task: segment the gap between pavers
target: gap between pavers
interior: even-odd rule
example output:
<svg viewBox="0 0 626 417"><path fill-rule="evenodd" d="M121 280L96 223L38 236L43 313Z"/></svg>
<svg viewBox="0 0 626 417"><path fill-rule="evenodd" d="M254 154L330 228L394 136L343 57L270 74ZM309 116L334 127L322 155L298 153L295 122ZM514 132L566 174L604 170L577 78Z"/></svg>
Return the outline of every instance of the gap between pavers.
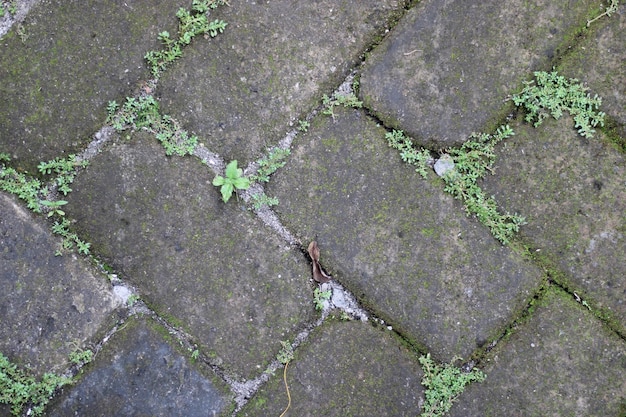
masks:
<svg viewBox="0 0 626 417"><path fill-rule="evenodd" d="M420 382L423 374L417 362L415 353L407 349L393 333L373 327L370 323L354 322L343 322L331 319L312 333L307 341L295 352L295 357L287 367L287 378L291 399L291 404L285 416L345 416L349 415L372 416L417 416L423 403L423 388ZM283 378L283 369L279 369L269 382L256 394L238 415L243 416L279 416L287 406L288 400Z"/></svg>
<svg viewBox="0 0 626 417"><path fill-rule="evenodd" d="M72 1L44 1L33 7L22 24L26 39L22 41L14 28L0 40L0 97L0 150L9 152L17 166L35 174L38 162L81 150L106 118L106 103L111 100L120 101L139 87L139 79L150 76L143 58L147 51L158 47L157 33L163 30L175 32L176 24L175 11L185 3L160 0L140 0L126 3L122 2Z"/></svg>
<svg viewBox="0 0 626 417"><path fill-rule="evenodd" d="M109 341L93 362L83 369L83 374L74 386L63 388L49 407L47 415L62 417L72 415L99 416L128 416L132 415L153 416L210 416L225 415L232 406L232 394L224 383L213 375L212 371L198 361L191 360L190 353L179 348L166 329L150 318L134 317L129 320Z"/></svg>
<svg viewBox="0 0 626 417"><path fill-rule="evenodd" d="M0 329L0 351L13 362L30 368L37 377L47 372L64 372L69 365L68 357L71 352L84 348L86 343L94 342L102 330L113 325L117 308L121 306L121 300L114 295L103 274L97 272L85 260L74 255L55 256L55 252L61 245L60 238L51 234L46 223L23 207L14 197L0 193L0 315L2 322Z"/></svg>
<svg viewBox="0 0 626 417"><path fill-rule="evenodd" d="M209 42L198 42L185 50L185 56L161 78L158 93L164 112L184 122L184 128L203 138L205 146L228 160L238 159L241 167L258 157L265 147L276 144L289 128L320 102L323 92L328 92L341 82L361 59L361 55L376 38L380 37L392 20L403 12L400 2L395 0L339 1L324 0L315 2L280 0L269 2L236 2L215 12L213 16L229 23L223 34Z"/></svg>
<svg viewBox="0 0 626 417"><path fill-rule="evenodd" d="M503 210L514 211L526 216L528 224L522 227L519 235L526 244L557 268L551 272L554 279L581 292L580 296L609 313L625 334L626 324L626 223L626 157L608 144L600 132L590 139L579 136L570 117L564 116L558 121L549 118L537 129L526 123L511 124L517 134L497 149L496 175L486 177L482 185L488 194L493 194Z"/></svg>
<svg viewBox="0 0 626 417"><path fill-rule="evenodd" d="M413 342L428 350L439 360L448 362L457 355L467 359L475 349L500 334L504 326L521 310L544 277L536 267L496 241L476 219L467 217L461 204L443 191L443 182L432 173L426 181L402 161L397 152L387 146L384 129L360 111L349 109L335 109L335 118L321 116L313 120L307 133L296 137L290 160L274 177L268 187L268 194L277 196L281 202L275 209L282 222L305 243L317 238L324 267L376 314Z"/></svg>
<svg viewBox="0 0 626 417"><path fill-rule="evenodd" d="M222 202L218 189L211 184L214 174L196 158L166 157L163 149L154 138L144 132L136 132L130 141L117 142L91 160L91 165L78 175L68 199L67 212L75 220L79 234L92 243L93 251L120 273L120 277L138 288L139 294L156 313L190 333L203 352L214 358L214 363L239 378L249 379L262 372L279 351L281 341L292 337L315 317L310 284L310 266L302 254L282 241L233 198L227 205Z"/></svg>
<svg viewBox="0 0 626 417"><path fill-rule="evenodd" d="M411 9L394 29L394 33L389 37L370 55L363 68L361 79L361 95L365 105L389 126L403 130L423 146L441 148L460 145L474 132L499 122L509 110L502 104L507 95L516 91L534 70L549 69L554 58L572 43L573 36L586 22L590 15L603 9L600 1L580 1L575 4L565 1L541 0L531 2L520 0L502 2L494 0L475 2L426 0Z"/></svg>
<svg viewBox="0 0 626 417"><path fill-rule="evenodd" d="M569 294L553 287L532 307L532 314L525 322L512 330L512 334L498 345L480 365L488 376L483 383L470 385L450 412L450 417L549 416L622 416L626 410L626 341L610 331L583 306L577 303Z"/></svg>

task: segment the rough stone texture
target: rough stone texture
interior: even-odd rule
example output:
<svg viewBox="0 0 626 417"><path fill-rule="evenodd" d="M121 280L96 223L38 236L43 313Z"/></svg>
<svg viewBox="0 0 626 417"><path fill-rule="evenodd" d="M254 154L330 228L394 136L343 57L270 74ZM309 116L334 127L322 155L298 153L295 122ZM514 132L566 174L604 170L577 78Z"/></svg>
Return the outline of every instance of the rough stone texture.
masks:
<svg viewBox="0 0 626 417"><path fill-rule="evenodd" d="M223 19L229 23L223 35L211 41L198 42L162 80L159 88L164 112L180 119L187 129L199 135L209 149L220 154L227 160L238 159L241 165L259 157L264 147L276 144L286 133L291 125L319 103L323 93L329 94L346 76L369 44L383 31L398 5L397 0L337 1L281 0L277 1L237 2L216 12L213 17Z"/></svg>
<svg viewBox="0 0 626 417"><path fill-rule="evenodd" d="M305 345L299 349L294 359L288 366L287 377L291 398L291 405L285 416L418 416L423 400L423 389L420 383L422 372L416 361L417 356L398 343L391 333L373 328L369 323L332 321L315 331ZM241 411L240 416L259 416L280 415L287 405L287 398L281 369L267 385L253 397L246 408Z"/></svg>
<svg viewBox="0 0 626 417"><path fill-rule="evenodd" d="M200 363L190 363L190 359L184 356L167 342L166 330L150 319L133 319L120 331L116 333L73 389L64 388L65 393L61 394L50 408L49 416L62 417L75 415L86 416L182 416L214 416L222 414L228 408L231 395L223 382L217 380L214 376L207 378L211 371L203 368Z"/></svg>
<svg viewBox="0 0 626 417"><path fill-rule="evenodd" d="M55 256L55 251L60 245L59 239L51 235L45 222L34 218L32 214L18 203L15 198L0 192L0 315L2 322L0 329L0 351L13 362L31 367L36 374L63 371L68 364L68 355L75 349L83 346L97 334L100 327L111 323L111 316L121 301L114 296L104 276L93 271L83 260L71 255Z"/></svg>
<svg viewBox="0 0 626 417"><path fill-rule="evenodd" d="M18 166L35 173L38 162L81 150L106 119L106 103L111 100L120 102L136 88L140 79L150 75L142 59L147 51L157 47L157 33L162 30L176 31L175 11L184 2L161 0L137 0L132 2L72 1L55 1L42 1L32 9L22 25L25 36L22 40L15 26L0 42L0 149L10 153Z"/></svg>
<svg viewBox="0 0 626 417"><path fill-rule="evenodd" d="M499 152L495 175L487 178L484 184L487 193L493 194L504 210L514 211L526 216L528 224L521 228L520 235L565 272L564 280L573 284L575 290L583 289L586 296L611 313L626 328L626 275L623 270L626 256L626 158L604 141L600 133L590 140L577 135L572 118L564 117L558 121L548 119L538 129L524 123L513 126L516 133Z"/></svg>
<svg viewBox="0 0 626 417"><path fill-rule="evenodd" d="M508 340L496 348L484 369L488 379L479 384L471 384L450 412L450 417L543 416L622 416L626 410L626 343L603 326L588 310L562 291L551 289L538 304L530 320L515 330Z"/></svg>
<svg viewBox="0 0 626 417"><path fill-rule="evenodd" d="M276 209L282 221L301 236L304 243L318 237L323 265L369 307L413 341L424 345L438 358L448 361L456 354L467 358L474 349L502 331L502 327L525 302L542 277L539 271L499 243L475 219L466 217L463 207L443 190L443 182L433 174L425 181L410 167L402 163L398 153L386 145L385 131L359 111L335 109L336 119L321 115L313 123L308 133L296 139L291 159L275 176L270 185L268 195L278 195L281 204Z"/></svg>
<svg viewBox="0 0 626 417"><path fill-rule="evenodd" d="M196 158L167 157L158 142L147 134L141 133L133 136L132 142L118 144L96 157L74 184L74 191L68 198L67 212L77 220L77 227L104 258L130 282L138 287L141 296L148 304L174 324L180 324L198 339L200 344L225 362L224 366L247 378L262 370L280 349L279 341L291 336L314 315L311 289L308 283L310 268L302 254L283 243L250 212L242 209L235 196L228 204L223 204L218 188L211 185L213 174Z"/></svg>
<svg viewBox="0 0 626 417"><path fill-rule="evenodd" d="M503 106L503 100L520 86L533 70L550 69L552 59L561 52L577 29L586 23L589 11L597 11L600 6L598 1L515 0L505 3L495 0L468 3L461 0L430 0L422 2L408 12L389 38L374 51L365 64L361 80L361 92L365 105L390 126L402 129L424 146L440 148L462 144L473 131L480 131L506 114L507 108Z"/></svg>
<svg viewBox="0 0 626 417"><path fill-rule="evenodd" d="M584 82L590 89L591 94L597 94L603 98L602 110L622 125L617 127L617 132L622 136L625 150L626 145L626 67L624 63L626 59L626 4L622 3L617 12L610 17L599 20L592 24L593 36L590 36L564 59L559 66L559 71L569 77L576 78Z"/></svg>

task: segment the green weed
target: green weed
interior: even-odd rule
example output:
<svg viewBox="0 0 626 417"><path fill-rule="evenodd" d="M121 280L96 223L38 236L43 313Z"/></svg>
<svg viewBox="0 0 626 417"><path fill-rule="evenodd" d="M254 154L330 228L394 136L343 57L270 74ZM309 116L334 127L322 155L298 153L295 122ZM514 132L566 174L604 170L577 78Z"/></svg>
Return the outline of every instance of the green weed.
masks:
<svg viewBox="0 0 626 417"><path fill-rule="evenodd" d="M430 354L418 358L424 372L421 383L426 388L425 397L424 410L421 415L423 417L439 417L445 415L450 409L454 401L464 390L466 385L471 382L475 381L479 382L483 381L486 377L480 370L474 369L470 372L466 373L450 364L438 365L430 358Z"/></svg>
<svg viewBox="0 0 626 417"><path fill-rule="evenodd" d="M294 354L292 346L289 342L290 341L280 341L280 343L282 347L277 356L278 361L282 363L282 364L286 364L291 361L294 357Z"/></svg>
<svg viewBox="0 0 626 417"><path fill-rule="evenodd" d="M334 107L341 106L351 108L362 108L362 103L353 93L347 94L341 94L335 93L330 97L324 94L322 98L322 103L325 107L321 114L332 116L334 120L335 115L334 112Z"/></svg>
<svg viewBox="0 0 626 417"><path fill-rule="evenodd" d="M290 149L274 148L269 151L268 156L260 159L257 162L259 167L255 175L251 177L252 181L269 182L270 176L286 164L286 159L290 154Z"/></svg>
<svg viewBox="0 0 626 417"><path fill-rule="evenodd" d="M427 177L428 162L432 161L432 157L429 151L425 149L417 149L414 145L410 138L406 137L402 131L394 130L391 132L386 133L386 138L389 146L401 152L399 153L403 161L416 166L416 170L423 178Z"/></svg>
<svg viewBox="0 0 626 417"><path fill-rule="evenodd" d="M28 415L38 416L42 414L45 407L56 389L64 385L71 383L71 379L49 373L44 374L39 382L12 363L0 352L0 403L10 405L12 414L17 416L22 414L25 408L29 407Z"/></svg>
<svg viewBox="0 0 626 417"><path fill-rule="evenodd" d="M331 290L322 291L318 288L314 288L314 302L316 310L320 311L323 310L326 301L330 300L332 294Z"/></svg>
<svg viewBox="0 0 626 417"><path fill-rule="evenodd" d="M213 185L220 187L223 201L226 203L230 198L235 189L240 189L244 190L250 188L250 179L244 176L243 175L243 170L237 167L237 161L233 159L227 166L225 172L225 177L218 175L214 178Z"/></svg>
<svg viewBox="0 0 626 417"><path fill-rule="evenodd" d="M596 131L592 128L598 125L604 126L605 113L598 111L602 99L596 95L592 97L586 92L587 88L580 84L577 79L566 79L555 71L551 72L538 71L534 72L535 80L529 82L525 82L526 86L519 94L513 94L512 99L516 106L523 106L528 113L525 118L526 122L533 123L536 128L551 114L556 120L561 117L564 111L569 112L574 119L575 126L581 136L591 138Z"/></svg>

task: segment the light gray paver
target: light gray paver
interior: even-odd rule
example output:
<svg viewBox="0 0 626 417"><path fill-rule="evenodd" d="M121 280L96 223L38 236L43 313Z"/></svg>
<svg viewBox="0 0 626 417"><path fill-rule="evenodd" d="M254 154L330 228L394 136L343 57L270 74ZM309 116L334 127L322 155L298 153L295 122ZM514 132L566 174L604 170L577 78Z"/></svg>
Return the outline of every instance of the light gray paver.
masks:
<svg viewBox="0 0 626 417"><path fill-rule="evenodd" d="M360 55L385 28L400 6L396 0L371 0L355 2L346 0L301 1L281 0L268 2L239 2L216 12L214 16L229 23L224 33L214 40L194 44L177 65L163 77L159 87L164 112L182 121L185 128L199 135L209 149L220 154L227 160L238 159L241 166L258 157L265 147L277 144L299 117L303 117L320 102L323 93L329 94L348 74L351 68L359 62Z"/></svg>
<svg viewBox="0 0 626 417"><path fill-rule="evenodd" d="M472 132L488 129L489 124L496 123L508 112L502 101L520 86L534 70L550 69L551 61L567 45L567 41L587 20L589 11L601 8L599 1L581 1L577 2L545 0L526 1L522 0L509 1L505 4L496 0L467 3L461 0L427 0L412 8L394 29L394 33L375 50L366 62L361 79L361 92L365 105L389 126L402 129L424 146L439 148L459 145L466 140Z"/></svg>
<svg viewBox="0 0 626 417"><path fill-rule="evenodd" d="M604 141L601 133L587 140L577 135L572 118L564 117L558 121L549 118L537 129L526 123L513 125L516 135L499 149L495 175L487 177L483 185L489 194L493 194L504 210L516 211L527 217L528 224L521 228L520 237L528 240L531 247L560 267L566 276L555 278L572 284L574 290L583 289L589 300L611 312L622 328L626 328L626 275L623 270L626 256L626 158Z"/></svg>
<svg viewBox="0 0 626 417"><path fill-rule="evenodd" d="M23 366L29 366L37 376L47 372L62 372L69 363L68 356L74 350L82 347L99 333L101 328L113 323L113 314L121 302L112 292L103 275L95 272L84 260L72 255L54 256L60 245L60 240L52 235L44 221L36 218L14 198L0 192L0 315L2 322L0 329L0 351L12 361Z"/></svg>
<svg viewBox="0 0 626 417"><path fill-rule="evenodd" d="M519 326L507 340L495 348L484 368L487 378L483 383L471 385L451 410L450 417L544 416L622 416L626 410L626 342L608 330L584 307L560 290L551 289L537 304L531 318L525 323Z"/></svg>
<svg viewBox="0 0 626 417"><path fill-rule="evenodd" d="M0 42L0 149L10 153L17 164L31 172L35 172L38 161L53 159L65 153L78 152L89 142L106 118L106 103L111 100L120 102L138 88L140 79L150 76L142 58L148 50L158 48L157 33L163 29L175 33L176 24L175 11L185 2L161 0L136 0L132 2L70 1L47 0L41 2L31 10L21 28L26 37L22 42L15 26Z"/></svg>
<svg viewBox="0 0 626 417"><path fill-rule="evenodd" d="M285 416L418 416L423 398L423 389L420 383L422 372L417 363L415 354L404 348L390 332L373 328L369 323L353 322L339 322L334 320L315 330L305 345L301 347L287 369L287 381L291 397L291 404ZM281 369L273 378L250 402L241 412L240 416L278 416L286 407L288 402Z"/></svg>
<svg viewBox="0 0 626 417"><path fill-rule="evenodd" d="M541 272L495 240L477 220L467 217L462 206L443 190L443 182L433 174L426 180L402 162L397 152L386 145L385 130L359 111L335 109L336 118L321 116L314 121L308 133L296 138L291 159L275 176L270 184L268 194L278 196L280 203L276 210L283 222L306 242L318 237L323 265L370 308L410 339L425 346L438 359L450 361L456 354L466 358L477 348L502 331L502 327L523 306L542 278Z"/></svg>
<svg viewBox="0 0 626 417"><path fill-rule="evenodd" d="M225 385L213 376L208 378L202 374L210 374L210 370L205 369L200 373L201 363L192 363L188 356L184 356L167 342L166 330L150 319L137 318L130 321L114 335L87 370L75 387L63 389L65 392L58 396L48 415L52 417L63 417L75 415L84 416L159 416L167 417L216 416L227 410L232 396Z"/></svg>
<svg viewBox="0 0 626 417"><path fill-rule="evenodd" d="M130 143L124 142L115 145L95 158L85 172L78 176L68 197L67 212L77 220L77 229L93 243L93 247L127 280L138 287L140 296L161 315L190 332L204 349L226 368L246 378L262 372L280 349L280 341L291 337L315 316L311 290L309 284L310 268L303 255L282 242L249 211L245 211L234 196L228 204L223 203L218 189L211 184L214 175L196 158L167 157L156 139L145 133L136 133Z"/></svg>

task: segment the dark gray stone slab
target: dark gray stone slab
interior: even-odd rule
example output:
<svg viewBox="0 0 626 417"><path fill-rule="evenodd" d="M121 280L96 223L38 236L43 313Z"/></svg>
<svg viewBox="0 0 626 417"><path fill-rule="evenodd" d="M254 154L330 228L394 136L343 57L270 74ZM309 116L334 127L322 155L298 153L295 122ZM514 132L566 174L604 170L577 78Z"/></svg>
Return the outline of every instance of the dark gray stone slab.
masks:
<svg viewBox="0 0 626 417"><path fill-rule="evenodd" d="M450 417L543 416L622 416L626 410L626 342L607 329L588 310L562 291L552 289L536 305L532 317L525 324L516 329L508 339L496 348L483 368L488 378L480 384L471 384L450 412Z"/></svg>
<svg viewBox="0 0 626 417"><path fill-rule="evenodd" d="M423 388L420 382L423 374L417 362L415 353L408 350L388 331L373 328L369 323L332 321L314 331L305 345L301 346L287 369L287 381L291 397L291 404L286 416L418 416L423 398ZM288 401L281 368L276 374L250 401L239 415L245 416L259 416L280 415L287 405Z"/></svg>
<svg viewBox="0 0 626 417"><path fill-rule="evenodd" d="M505 5L495 0L475 2L430 0L421 2L407 13L391 35L371 55L365 65L361 79L361 94L366 106L388 125L401 129L425 146L439 148L459 145L466 140L472 132L485 130L488 125L498 122L509 110L503 106L503 100L518 89L534 70L551 69L551 62L577 30L586 23L589 13L600 9L599 1L566 1L538 0L529 2L521 0L509 1Z"/></svg>
<svg viewBox="0 0 626 417"><path fill-rule="evenodd" d="M139 87L140 78L150 76L142 59L146 52L158 46L157 33L164 30L176 33L176 9L186 2L159 0L141 0L130 2L74 1L40 1L31 11L22 25L24 37L22 41L16 26L0 41L0 139L0 150L11 154L19 166L35 173L38 161L52 159L65 152L76 152L86 145L106 118L106 103L111 100L121 101Z"/></svg>
<svg viewBox="0 0 626 417"><path fill-rule="evenodd" d="M227 205L222 202L219 190L211 184L214 174L196 158L166 157L163 149L154 138L145 133L134 134L132 141L118 144L97 156L89 167L78 177L68 198L67 212L77 220L77 227L93 245L93 250L103 256L124 278L138 287L141 297L161 315L190 332L211 354L224 361L223 366L247 378L263 369L280 349L280 341L293 335L315 315L309 283L310 267L302 254L285 244L233 198Z"/></svg>
<svg viewBox="0 0 626 417"><path fill-rule="evenodd" d="M513 125L516 133L499 151L495 175L487 177L483 185L489 194L493 194L503 208L526 216L528 224L522 227L519 235L528 241L529 245L560 268L566 274L557 278L570 284L577 290L583 290L590 301L612 313L622 328L626 327L626 226L626 158L605 141L600 133L590 140L577 135L572 118L564 117L558 121L549 118L537 129L526 123Z"/></svg>
<svg viewBox="0 0 626 417"><path fill-rule="evenodd" d="M577 78L585 83L590 89L591 94L597 94L603 98L602 110L619 123L617 131L623 138L624 149L626 149L626 65L623 64L626 60L626 6L622 3L617 12L592 24L593 35L589 36L559 64L559 71L569 77Z"/></svg>
<svg viewBox="0 0 626 417"><path fill-rule="evenodd" d="M185 356L171 346L177 342L168 340L166 330L150 319L134 319L114 335L75 386L65 388L50 407L48 415L61 417L74 415L87 416L182 416L211 416L224 415L232 399L227 387L199 363L193 363Z"/></svg>
<svg viewBox="0 0 626 417"><path fill-rule="evenodd" d="M99 333L102 327L113 324L112 315L121 302L112 292L104 276L96 272L82 259L73 255L55 256L55 252L60 246L60 240L51 235L45 222L35 217L12 197L0 192L0 315L2 322L0 329L0 351L13 362L30 367L36 375L54 371L63 371L68 364L68 355L76 349L82 347Z"/></svg>
<svg viewBox="0 0 626 417"><path fill-rule="evenodd" d="M477 220L467 217L462 206L443 190L443 182L432 173L426 181L402 161L398 153L386 145L385 130L360 111L337 109L335 119L325 116L315 119L308 133L296 138L291 159L272 179L267 194L278 196L280 203L276 210L285 224L306 242L318 237L323 265L364 303L410 339L425 346L438 359L448 362L456 355L467 358L475 349L500 332L502 328L523 305L542 278L540 271L495 240Z"/></svg>
<svg viewBox="0 0 626 417"><path fill-rule="evenodd" d="M374 39L380 35L400 6L396 0L371 0L355 2L344 0L301 1L281 0L276 1L238 2L216 12L213 17L223 19L229 23L224 33L209 41L199 41L188 48L180 62L163 76L159 89L164 112L178 118L187 129L198 134L209 149L220 154L227 160L237 159L242 167L252 159L258 158L265 146L277 144L299 117L303 117L320 102L323 93L329 94L348 74L351 68L359 62L361 54Z"/></svg>

